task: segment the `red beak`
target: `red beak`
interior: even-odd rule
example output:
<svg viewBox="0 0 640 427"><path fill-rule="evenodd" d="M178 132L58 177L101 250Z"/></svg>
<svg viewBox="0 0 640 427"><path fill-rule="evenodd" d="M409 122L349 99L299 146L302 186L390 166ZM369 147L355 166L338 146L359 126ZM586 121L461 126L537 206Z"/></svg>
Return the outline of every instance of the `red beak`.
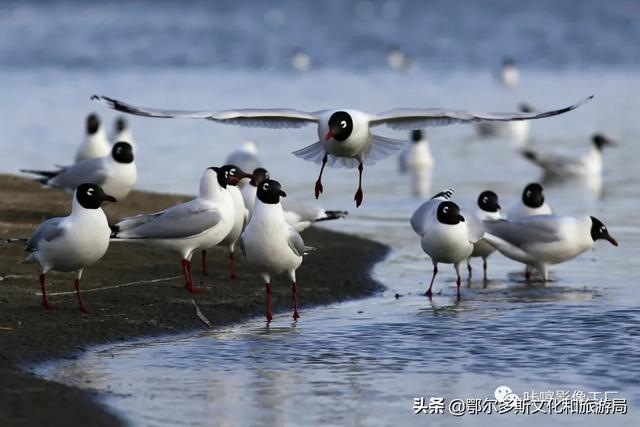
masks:
<svg viewBox="0 0 640 427"><path fill-rule="evenodd" d="M325 141L327 141L332 138L333 138L333 134L332 134L331 130L329 130L326 135L325 137Z"/></svg>

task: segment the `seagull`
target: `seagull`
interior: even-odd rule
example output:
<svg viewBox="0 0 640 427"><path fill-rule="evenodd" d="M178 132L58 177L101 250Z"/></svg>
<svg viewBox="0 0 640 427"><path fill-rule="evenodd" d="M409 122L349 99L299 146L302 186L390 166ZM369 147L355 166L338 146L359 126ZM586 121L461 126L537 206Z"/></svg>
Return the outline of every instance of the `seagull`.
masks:
<svg viewBox="0 0 640 427"><path fill-rule="evenodd" d="M192 293L205 291L194 286L192 277L190 261L194 252L198 250L209 249L219 244L230 232L234 224L235 209L232 198L227 190L228 172L219 167L212 167L205 170L200 181L199 194L195 199L181 204L175 205L163 211L150 214L143 214L123 219L113 227L112 240L144 243L178 252L182 258L182 266L185 277L187 290Z"/></svg>
<svg viewBox="0 0 640 427"><path fill-rule="evenodd" d="M76 188L73 197L71 214L67 216L48 219L36 228L30 238L26 242L25 250L30 253L22 262L37 262L43 268L39 278L42 294L42 305L47 309L55 308L48 301L45 285L46 281L46 274L51 271L69 272L74 271L77 275L74 283L80 311L84 313L89 313L83 303L80 293L80 281L84 269L100 260L106 252L109 245L109 237L111 232L106 216L101 208L102 202L107 201L116 202L115 198L105 193L100 186L90 183L83 183Z"/></svg>
<svg viewBox="0 0 640 427"><path fill-rule="evenodd" d="M119 200L124 199L132 190L137 180L137 170L131 145L125 142L118 142L113 147L110 154L104 157L83 160L70 166L62 167L54 171L30 170L20 170L22 172L41 176L35 180L42 184L50 187L63 188L72 193L78 185L86 182L101 186L106 192Z"/></svg>
<svg viewBox="0 0 640 427"><path fill-rule="evenodd" d="M298 128L311 124L317 125L318 142L294 152L295 156L321 165L320 173L315 185L315 195L316 199L323 191L321 180L325 165L336 167L357 168L359 173L358 188L354 197L357 208L361 205L363 198L362 175L365 164L370 165L395 153L405 145L405 141L372 134L371 127L386 125L395 130L409 130L430 126L439 126L480 121L505 121L538 119L568 112L578 107L593 97L592 96L574 105L556 110L537 113L474 113L460 110L400 108L376 114L372 114L353 109L339 109L308 112L291 109L252 109L205 111L168 111L135 106L105 96L93 95L91 99L96 100L110 108L127 113L149 117L166 118L183 118L206 119L223 123L255 127L278 128Z"/></svg>
<svg viewBox="0 0 640 427"><path fill-rule="evenodd" d="M459 301L461 280L460 275L460 263L471 256L474 249L474 244L482 238L483 232L481 224L471 215L466 218L460 214L460 207L450 200L453 190L449 189L435 195L431 199L420 206L413 214L410 221L413 230L420 236L422 249L431 258L434 267L432 279L426 294L430 299L432 295L432 287L438 270L437 265L441 263L453 264L457 275L457 296Z"/></svg>
<svg viewBox="0 0 640 427"><path fill-rule="evenodd" d="M602 151L604 147L615 146L614 142L602 134L598 133L592 136L592 145L590 150L582 156L574 156L544 153L533 150L524 150L522 153L526 158L542 168L544 172L544 177L550 179L556 178L587 177L596 177L601 178L603 166Z"/></svg>
<svg viewBox="0 0 640 427"><path fill-rule="evenodd" d="M297 290L296 271L301 264L304 256L315 248L306 246L300 234L290 225L286 222L280 201L280 197L286 197L286 193L282 190L279 182L268 179L260 184L257 191L257 198L254 211L250 221L240 239L240 247L247 260L261 271L261 275L265 283L266 297L266 317L268 323L272 320L271 290L271 275L286 273L292 284L292 302L294 310L293 316L294 320L299 318L297 306Z"/></svg>
<svg viewBox="0 0 640 427"><path fill-rule="evenodd" d="M246 225L249 219L249 213L245 206L241 192L237 187L238 183L243 179L252 176L243 171L235 165L226 165L221 168L227 175L226 187L233 201L234 207L234 219L233 226L228 234L218 245L228 247L229 253L229 276L231 280L236 279L235 266L235 245ZM206 259L206 248L202 252L202 265L203 273L207 276Z"/></svg>
<svg viewBox="0 0 640 427"><path fill-rule="evenodd" d="M234 151L226 158L225 163L229 165L235 165L243 171L252 171L261 166L261 163L258 157L258 149L257 145L254 141L248 140L243 143L240 148ZM241 179L237 186L241 189L248 183L246 179Z"/></svg>
<svg viewBox="0 0 640 427"><path fill-rule="evenodd" d="M548 265L561 263L574 258L592 247L595 241L602 239L609 241L613 246L618 246L618 242L610 236L606 227L600 220L591 216L579 217L567 217L552 215L538 215L515 220L488 220L484 221L485 232L484 239L492 245L505 256L535 268L540 272L544 281L548 281Z"/></svg>
<svg viewBox="0 0 640 427"><path fill-rule="evenodd" d="M125 142L129 143L132 147L135 154L136 148L136 144L132 134L131 130L127 121L125 117L119 116L114 122L114 131L112 137L113 143L120 142Z"/></svg>
<svg viewBox="0 0 640 427"><path fill-rule="evenodd" d="M286 221L297 231L301 232L305 230L315 223L325 221L344 218L349 212L336 210L328 211L323 208L306 204L299 201L290 196L281 201ZM251 217L254 207L257 189L262 182L269 179L268 171L263 168L258 168L254 170L250 183L242 189L242 197Z"/></svg>
<svg viewBox="0 0 640 427"><path fill-rule="evenodd" d="M111 145L108 140L105 130L97 114L92 113L86 117L86 132L84 140L77 150L75 155L74 162L76 163L88 159L106 157L111 151Z"/></svg>
<svg viewBox="0 0 640 427"><path fill-rule="evenodd" d="M403 151L399 157L399 171L403 174L409 172L412 184L412 191L415 196L423 196L428 191L430 182L430 176L434 161L430 149L429 144L422 130L418 129L412 131L410 136L411 142L410 146Z"/></svg>
<svg viewBox="0 0 640 427"><path fill-rule="evenodd" d="M513 88L518 85L519 81L519 72L516 66L515 61L511 58L505 58L502 63L502 66L500 72L500 79L504 86L509 88Z"/></svg>
<svg viewBox="0 0 640 427"><path fill-rule="evenodd" d="M508 213L507 217L511 220L521 219L528 216L541 215L549 215L553 213L551 207L545 202L544 191L542 186L538 183L530 183L524 188L521 199Z"/></svg>
<svg viewBox="0 0 640 427"><path fill-rule="evenodd" d="M477 219L481 224L486 220L497 220L501 219L501 207L499 203L498 195L492 191L488 190L482 192L479 196L477 202L477 207L474 214ZM487 259L496 249L488 243L483 238L474 243L473 251L467 261L468 272L470 278L472 273L471 258L476 257L481 257L483 260L484 279L486 280L487 276Z"/></svg>
<svg viewBox="0 0 640 427"><path fill-rule="evenodd" d="M530 125L528 121L512 121L508 122L480 122L476 123L476 131L479 137L483 138L496 137L501 137L510 138L519 145L523 146L527 145L529 138L529 133ZM533 113L536 111L528 104L522 103L518 106L518 110L522 113Z"/></svg>

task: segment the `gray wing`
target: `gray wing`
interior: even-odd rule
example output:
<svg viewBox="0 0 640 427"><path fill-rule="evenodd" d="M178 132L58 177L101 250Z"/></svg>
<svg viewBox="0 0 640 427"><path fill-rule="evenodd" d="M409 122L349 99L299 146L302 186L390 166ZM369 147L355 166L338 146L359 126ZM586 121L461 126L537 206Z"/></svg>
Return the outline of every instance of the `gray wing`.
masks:
<svg viewBox="0 0 640 427"><path fill-rule="evenodd" d="M131 239L142 239L185 238L195 236L213 227L220 221L221 217L219 212L216 208L204 206L197 206L192 203L187 203L175 206L161 213L149 215L146 221L137 226L119 231L115 232L114 238ZM136 217L123 220L117 225L119 229L121 223L128 221L134 221Z"/></svg>
<svg viewBox="0 0 640 427"><path fill-rule="evenodd" d="M467 225L469 236L469 242L474 243L478 242L482 238L484 234L484 230L483 226L478 219L473 213L467 211L463 211L462 214L465 219Z"/></svg>
<svg viewBox="0 0 640 427"><path fill-rule="evenodd" d="M60 225L64 218L60 217L50 219L44 222L37 227L28 241L27 240L25 250L32 252L37 251L40 243L44 241L50 242L64 235L66 229L60 226Z"/></svg>
<svg viewBox="0 0 640 427"><path fill-rule="evenodd" d="M400 130L408 130L421 128L431 126L444 126L456 123L463 123L483 121L503 121L526 120L538 119L558 115L574 110L589 100L593 98L593 95L573 105L560 109L543 112L521 113L522 112L504 113L493 113L471 112L460 110L451 110L438 108L424 109L400 108L373 115L370 121L370 126L375 126L385 124L393 129Z"/></svg>
<svg viewBox="0 0 640 427"><path fill-rule="evenodd" d="M305 246L304 242L301 236L293 227L289 226L288 231L289 231L288 242L289 246L293 251L296 255L301 256L305 255L305 254L314 248Z"/></svg>
<svg viewBox="0 0 640 427"><path fill-rule="evenodd" d="M91 99L97 101L110 108L127 113L146 117L165 118L180 118L205 119L223 123L251 127L276 128L299 128L309 124L318 122L318 118L312 113L291 109L241 109L235 110L201 111L163 110L132 105L109 97L94 94Z"/></svg>
<svg viewBox="0 0 640 427"><path fill-rule="evenodd" d="M430 200L424 203L415 211L410 220L411 225L413 229L417 234L422 235L432 220L437 208L442 201L449 200L453 193L454 189L448 189L434 195Z"/></svg>
<svg viewBox="0 0 640 427"><path fill-rule="evenodd" d="M61 169L59 174L47 181L46 184L57 187L61 187L70 189L74 189L79 185L85 183L90 183L102 186L106 180L108 174L104 167L104 160L101 158L85 159L73 165Z"/></svg>
<svg viewBox="0 0 640 427"><path fill-rule="evenodd" d="M516 221L511 222L507 220L486 220L482 222L486 232L496 236L514 246L521 248L529 244L542 243L549 243L557 241L561 239L558 217L551 215L540 215L542 216L531 217Z"/></svg>

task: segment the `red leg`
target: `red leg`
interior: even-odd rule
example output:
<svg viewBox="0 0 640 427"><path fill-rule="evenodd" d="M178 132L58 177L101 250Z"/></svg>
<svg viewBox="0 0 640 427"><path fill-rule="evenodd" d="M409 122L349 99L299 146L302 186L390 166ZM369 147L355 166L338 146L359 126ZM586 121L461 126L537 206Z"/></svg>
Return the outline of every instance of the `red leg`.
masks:
<svg viewBox="0 0 640 427"><path fill-rule="evenodd" d="M191 269L191 264L189 260L183 259L182 261L182 265L185 276L186 282L185 286L188 291L192 293L202 293L206 291L205 289L195 287L193 284L193 281Z"/></svg>
<svg viewBox="0 0 640 427"><path fill-rule="evenodd" d="M315 195L316 199L318 199L320 194L323 192L323 187L321 182L323 171L327 162L328 158L328 154L325 154L324 158L323 156L322 164L319 176L315 184Z"/></svg>
<svg viewBox="0 0 640 427"><path fill-rule="evenodd" d="M202 269L203 275L208 276L207 264L206 257L206 250L202 250L201 253L202 265Z"/></svg>
<svg viewBox="0 0 640 427"><path fill-rule="evenodd" d="M74 283L75 288L76 292L80 311L85 314L90 314L90 313L85 307L82 300L80 293L80 280L76 279Z"/></svg>
<svg viewBox="0 0 640 427"><path fill-rule="evenodd" d="M434 283L435 279L436 276L438 272L437 265L434 265L432 280L431 279L430 285L428 289L425 294L427 297L431 298L432 296L432 287Z"/></svg>
<svg viewBox="0 0 640 427"><path fill-rule="evenodd" d="M531 273L528 269L528 266L525 271L525 279L526 281L530 281L531 277Z"/></svg>
<svg viewBox="0 0 640 427"><path fill-rule="evenodd" d="M237 278L235 268L235 259L234 252L230 252L229 255L229 276L230 280L234 280Z"/></svg>
<svg viewBox="0 0 640 427"><path fill-rule="evenodd" d="M272 301L271 303L272 291L271 284L266 282L265 286L266 294L266 319L269 324L272 320L273 316L272 315Z"/></svg>
<svg viewBox="0 0 640 427"><path fill-rule="evenodd" d="M468 276L469 279L471 279L472 275L472 266L469 259L467 259Z"/></svg>
<svg viewBox="0 0 640 427"><path fill-rule="evenodd" d="M487 258L483 258L483 264L484 280L487 280Z"/></svg>
<svg viewBox="0 0 640 427"><path fill-rule="evenodd" d="M356 202L356 207L359 207L361 204L363 199L362 182L363 165L361 162L358 167L359 175L359 185L354 197L354 199Z"/></svg>
<svg viewBox="0 0 640 427"><path fill-rule="evenodd" d="M48 299L46 294L45 283L45 275L46 274L42 273L39 278L42 294L42 304L45 309L50 310L55 309L55 307L48 302Z"/></svg>
<svg viewBox="0 0 640 427"><path fill-rule="evenodd" d="M296 320L300 317L298 312L297 295L297 286L296 282L292 282L292 288L291 286L292 294L292 303L294 308L293 319Z"/></svg>
<svg viewBox="0 0 640 427"><path fill-rule="evenodd" d="M461 278L459 274L457 277L456 283L457 287L457 300L460 301L461 299L461 295L460 291L461 285Z"/></svg>

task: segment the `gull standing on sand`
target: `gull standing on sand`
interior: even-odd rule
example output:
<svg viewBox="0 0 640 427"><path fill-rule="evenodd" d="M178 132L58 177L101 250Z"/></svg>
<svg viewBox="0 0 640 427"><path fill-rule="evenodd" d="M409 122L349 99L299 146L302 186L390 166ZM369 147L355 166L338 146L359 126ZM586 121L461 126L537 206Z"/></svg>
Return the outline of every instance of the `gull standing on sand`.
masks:
<svg viewBox="0 0 640 427"><path fill-rule="evenodd" d="M453 264L457 275L457 298L460 299L460 288L461 284L460 271L460 263L469 258L474 249L474 244L482 238L483 234L482 226L477 221L473 215L469 215L467 219L461 215L458 205L449 200L453 192L452 188L434 195L431 200L421 205L412 216L410 222L413 229L420 237L422 249L431 258L433 265L433 275L428 289L426 293L427 297L432 297L432 289L438 270L438 263Z"/></svg>
<svg viewBox="0 0 640 427"><path fill-rule="evenodd" d="M228 248L229 258L229 278L232 280L236 279L235 264L235 245L249 220L249 212L246 208L240 190L236 187L240 181L245 178L253 176L246 173L235 165L226 165L221 168L228 177L226 182L228 191L233 201L234 207L234 219L232 228L225 238L218 244ZM202 252L202 266L203 274L207 276L206 248Z"/></svg>
<svg viewBox="0 0 640 427"><path fill-rule="evenodd" d="M335 210L329 211L317 206L309 205L301 202L290 196L283 199L281 203L285 216L285 220L299 232L303 231L315 223L347 217L348 212ZM258 168L254 170L251 181L242 190L242 197L251 217L254 207L256 196L258 186L264 181L269 179L268 171L263 168Z"/></svg>
<svg viewBox="0 0 640 427"><path fill-rule="evenodd" d="M412 186L412 191L414 196L423 196L429 191L431 172L434 162L427 139L425 138L422 130L416 129L411 132L411 145L403 151L399 157L399 169L400 173L409 173Z"/></svg>
<svg viewBox="0 0 640 427"><path fill-rule="evenodd" d="M603 239L608 241L615 246L619 246L617 241L609 235L607 228L601 221L596 218L588 216L575 218L552 215L538 215L515 220L484 221L485 234L484 239L492 245L505 256L538 270L544 281L548 281L548 265L561 263L574 258L592 247L595 241Z"/></svg>
<svg viewBox="0 0 640 427"><path fill-rule="evenodd" d="M82 183L91 183L99 186L106 192L119 200L123 200L132 190L137 180L137 170L131 145L125 142L118 142L113 147L110 154L104 157L83 160L70 166L60 168L54 171L30 170L20 170L23 172L41 176L35 180L46 186L65 189L72 192Z"/></svg>
<svg viewBox="0 0 640 427"><path fill-rule="evenodd" d="M279 182L272 180L266 180L259 185L253 214L250 221L240 239L240 246L244 255L250 263L258 268L265 283L266 299L266 318L269 323L272 319L272 309L271 298L272 294L271 281L271 275L286 273L291 282L292 304L294 309L293 318L298 320L299 316L297 305L297 288L296 271L302 262L303 256L314 249L305 245L303 240L299 233L285 221L284 214L280 201L280 197L286 197L286 193L282 190Z"/></svg>
<svg viewBox="0 0 640 427"><path fill-rule="evenodd" d="M291 109L249 109L206 111L181 111L161 110L131 105L105 96L93 95L91 99L96 100L107 106L116 110L147 117L168 118L183 118L206 119L222 123L256 127L277 128L298 128L312 124L316 124L319 141L292 153L298 157L321 165L319 176L315 185L315 195L316 199L324 191L321 180L325 165L340 168L358 168L358 187L354 197L357 207L361 205L363 199L362 180L364 165L369 165L388 157L405 146L405 141L372 134L371 127L385 125L396 130L409 130L431 126L442 126L457 123L468 123L482 121L505 121L538 119L557 115L573 110L592 98L592 96L574 105L556 110L537 113L481 113L435 108L422 109L418 108L400 108L376 114L372 114L353 109L336 109L308 112Z"/></svg>
<svg viewBox="0 0 640 427"><path fill-rule="evenodd" d="M75 155L74 162L76 163L88 159L106 157L111 151L111 145L108 140L105 130L97 114L92 113L86 117L86 128L84 140L78 148Z"/></svg>
<svg viewBox="0 0 640 427"><path fill-rule="evenodd" d="M100 260L106 252L109 244L109 237L111 232L106 216L101 208L102 202L107 201L116 202L115 198L105 193L100 186L89 183L83 183L76 188L73 197L71 215L64 217L50 218L37 227L30 238L26 242L26 251L30 252L23 262L37 262L43 268L39 278L42 294L42 305L47 309L54 308L48 301L46 290L46 274L51 271L69 272L73 271L78 272L74 283L80 312L88 313L83 303L80 293L80 281L84 269Z"/></svg>
<svg viewBox="0 0 640 427"><path fill-rule="evenodd" d="M543 215L549 215L553 213L551 207L545 202L544 189L539 183L530 183L524 188L521 199L513 207L508 213L507 217L511 220L521 219L528 216Z"/></svg>
<svg viewBox="0 0 640 427"><path fill-rule="evenodd" d="M478 196L477 205L474 214L476 218L481 224L486 220L497 220L502 219L501 212L501 207L499 203L498 195L492 191L488 190L483 192ZM467 261L468 272L470 278L472 273L471 258L476 257L481 257L483 261L483 265L484 279L487 280L487 259L496 249L482 238L473 244L473 251Z"/></svg>
<svg viewBox="0 0 640 427"><path fill-rule="evenodd" d="M561 179L565 178L578 177L602 179L603 162L602 151L605 147L617 145L613 141L602 134L598 133L592 136L592 145L589 151L581 156L545 153L531 149L522 151L523 156L543 169L545 179Z"/></svg>
<svg viewBox="0 0 640 427"><path fill-rule="evenodd" d="M144 214L123 219L113 227L112 240L117 241L127 241L144 243L178 252L181 256L186 289L193 293L205 291L194 286L191 269L191 259L194 252L198 250L209 249L219 244L229 233L233 227L235 214L234 203L227 189L228 172L218 167L213 167L205 170L200 181L199 194L195 199L181 204L175 205L166 210L151 214Z"/></svg>

